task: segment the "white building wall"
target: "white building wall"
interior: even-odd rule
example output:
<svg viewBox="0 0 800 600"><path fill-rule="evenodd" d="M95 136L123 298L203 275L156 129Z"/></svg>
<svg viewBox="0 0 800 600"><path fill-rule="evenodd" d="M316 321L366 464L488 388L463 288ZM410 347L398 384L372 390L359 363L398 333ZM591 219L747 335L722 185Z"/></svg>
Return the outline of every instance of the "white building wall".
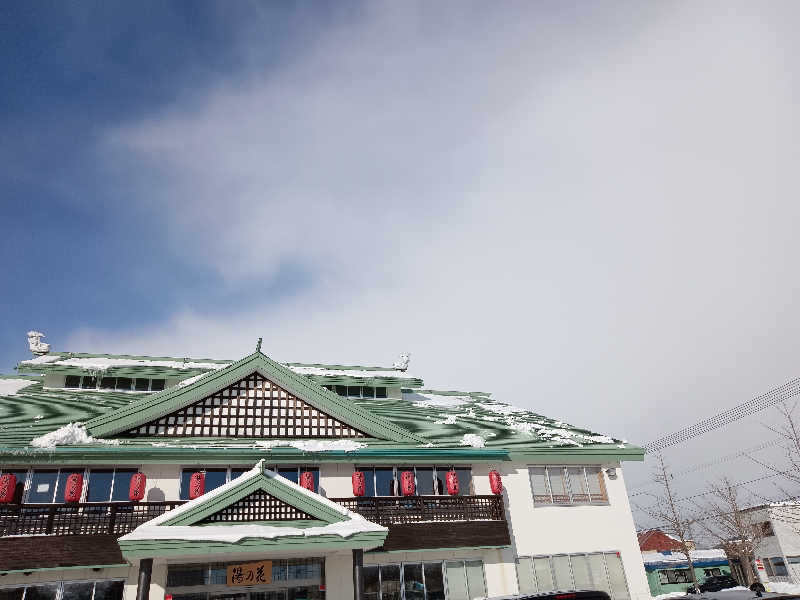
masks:
<svg viewBox="0 0 800 600"><path fill-rule="evenodd" d="M621 468L616 464L616 478L612 479L603 473L610 504L601 506L534 506L527 464L500 465L511 528L513 550L516 556L527 556L608 551L620 552L631 597L635 600L650 599L650 595ZM483 490L484 484L488 487L488 478L481 473L476 480L476 494L489 493Z"/></svg>

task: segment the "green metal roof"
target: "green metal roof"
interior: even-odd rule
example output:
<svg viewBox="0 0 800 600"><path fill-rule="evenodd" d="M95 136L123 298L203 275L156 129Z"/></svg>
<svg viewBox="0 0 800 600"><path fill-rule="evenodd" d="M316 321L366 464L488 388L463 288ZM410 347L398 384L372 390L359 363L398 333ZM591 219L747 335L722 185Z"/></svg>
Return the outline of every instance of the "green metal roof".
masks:
<svg viewBox="0 0 800 600"><path fill-rule="evenodd" d="M44 388L40 379L11 396L0 396L0 461L5 462L73 461L107 464L124 459L131 462L195 462L240 464L266 457L276 462L307 460L385 464L398 461L469 462L509 460L555 460L573 463L624 460L642 460L644 451L637 446L496 401L487 393L404 389L401 398L341 398L313 383L313 378L293 373L289 376L299 397L306 399L312 389L318 401L336 402L339 410L350 414L373 415L375 422L402 435L380 435L375 438L359 439L367 447L354 451L304 452L294 448L261 449L251 440L216 438L126 438L117 445L60 446L46 450L30 449L30 441L71 422L87 423L95 436L113 435L138 414L155 414L164 409L163 398L178 398L186 388L171 388L157 394ZM205 393L210 382L220 383L232 369L225 369L202 378L195 389ZM252 359L252 355L237 363L242 364Z"/></svg>

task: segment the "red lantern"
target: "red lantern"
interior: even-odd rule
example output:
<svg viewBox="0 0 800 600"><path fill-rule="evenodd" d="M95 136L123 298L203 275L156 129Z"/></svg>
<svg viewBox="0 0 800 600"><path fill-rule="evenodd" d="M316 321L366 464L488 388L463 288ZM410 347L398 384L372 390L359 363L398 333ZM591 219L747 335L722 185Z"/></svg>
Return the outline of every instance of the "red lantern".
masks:
<svg viewBox="0 0 800 600"><path fill-rule="evenodd" d="M455 470L450 470L446 476L446 482L447 490L449 495L459 495L459 482L457 474Z"/></svg>
<svg viewBox="0 0 800 600"><path fill-rule="evenodd" d="M352 482L353 495L356 497L360 497L364 496L365 492L365 476L363 472L359 471L354 471L351 478Z"/></svg>
<svg viewBox="0 0 800 600"><path fill-rule="evenodd" d="M205 491L205 474L202 472L194 472L190 478L189 493L189 499L192 500L197 498L203 495Z"/></svg>
<svg viewBox="0 0 800 600"><path fill-rule="evenodd" d="M144 498L146 486L146 474L137 471L131 478L129 489L129 499L132 501L140 501Z"/></svg>
<svg viewBox="0 0 800 600"><path fill-rule="evenodd" d="M79 473L72 473L67 478L64 493L64 500L68 503L74 503L79 502L82 494L83 482L83 475Z"/></svg>
<svg viewBox="0 0 800 600"><path fill-rule="evenodd" d="M0 503L9 503L13 502L16 489L17 480L15 475L11 473L8 473L0 476Z"/></svg>
<svg viewBox="0 0 800 600"><path fill-rule="evenodd" d="M403 471L401 474L401 490L403 496L410 496L414 494L415 490L415 484L414 473L411 471Z"/></svg>
<svg viewBox="0 0 800 600"><path fill-rule="evenodd" d="M315 485L313 473L309 471L303 471L300 476L300 486L315 493Z"/></svg>
<svg viewBox="0 0 800 600"><path fill-rule="evenodd" d="M493 469L489 473L489 479L491 490L493 494L498 495L502 494L503 489L501 476L498 471Z"/></svg>

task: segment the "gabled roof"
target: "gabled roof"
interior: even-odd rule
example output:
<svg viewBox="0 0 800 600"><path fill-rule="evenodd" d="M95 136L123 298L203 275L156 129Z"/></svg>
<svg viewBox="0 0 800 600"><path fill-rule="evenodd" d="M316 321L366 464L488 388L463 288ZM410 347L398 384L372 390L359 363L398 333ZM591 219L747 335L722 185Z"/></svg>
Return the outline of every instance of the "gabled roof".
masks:
<svg viewBox="0 0 800 600"><path fill-rule="evenodd" d="M316 548L374 548L382 545L389 530L372 522L266 469L262 460L250 471L215 490L145 523L118 540L125 557L247 552L258 550L282 550L301 544L314 543ZM309 516L313 516L313 520L243 522L239 521L206 524L209 517L232 506L259 490Z"/></svg>
<svg viewBox="0 0 800 600"><path fill-rule="evenodd" d="M397 442L420 443L426 440L388 419L378 416L367 409L335 394L317 383L274 361L258 351L224 368L207 373L187 385L178 385L107 414L101 415L86 423L87 430L95 437L109 437L142 425L185 407L238 381L247 376L257 372L315 408L375 438Z"/></svg>

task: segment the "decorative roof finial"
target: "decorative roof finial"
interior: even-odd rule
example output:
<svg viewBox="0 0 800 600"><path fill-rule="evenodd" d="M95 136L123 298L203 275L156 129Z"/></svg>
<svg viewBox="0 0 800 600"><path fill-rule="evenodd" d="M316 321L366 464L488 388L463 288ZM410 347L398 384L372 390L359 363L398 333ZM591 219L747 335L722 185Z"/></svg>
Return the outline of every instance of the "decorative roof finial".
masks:
<svg viewBox="0 0 800 600"><path fill-rule="evenodd" d="M41 341L41 338L45 337L45 334L41 332L32 330L32 331L27 332L28 341L30 350L34 355L39 356L48 354L51 345Z"/></svg>
<svg viewBox="0 0 800 600"><path fill-rule="evenodd" d="M393 367L401 371L406 371L409 365L410 359L410 353L405 352L400 354L399 358L393 363Z"/></svg>
<svg viewBox="0 0 800 600"><path fill-rule="evenodd" d="M256 352L260 353L261 351L262 341L262 337L259 337L257 343L256 348Z"/></svg>

